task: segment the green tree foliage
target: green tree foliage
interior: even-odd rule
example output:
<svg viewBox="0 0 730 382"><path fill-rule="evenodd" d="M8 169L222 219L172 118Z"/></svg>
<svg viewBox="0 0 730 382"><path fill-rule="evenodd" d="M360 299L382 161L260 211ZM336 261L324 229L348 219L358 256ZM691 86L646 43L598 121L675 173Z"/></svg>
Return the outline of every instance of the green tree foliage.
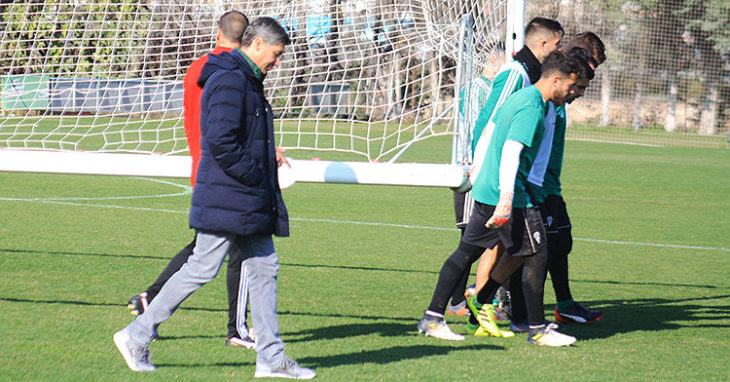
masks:
<svg viewBox="0 0 730 382"><path fill-rule="evenodd" d="M138 2L130 0L111 0L103 2L73 2L53 0L32 0L23 2L18 1L0 6L0 27L4 32L0 48L0 69L2 74L33 74L38 73L71 75L79 72L91 78L110 72L112 78L134 77L140 64L144 41L139 32L146 30L140 26L149 23L150 13L139 7Z"/></svg>

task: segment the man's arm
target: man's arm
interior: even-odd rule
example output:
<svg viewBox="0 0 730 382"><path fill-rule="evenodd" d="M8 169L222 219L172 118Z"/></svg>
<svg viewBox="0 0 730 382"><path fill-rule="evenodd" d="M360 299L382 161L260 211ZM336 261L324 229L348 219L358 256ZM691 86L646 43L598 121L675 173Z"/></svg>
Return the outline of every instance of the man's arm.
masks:
<svg viewBox="0 0 730 382"><path fill-rule="evenodd" d="M488 228L498 228L504 226L509 220L511 216L512 200L513 202L515 180L519 166L521 152L524 147L523 143L513 140L507 140L504 144L501 157L499 173L499 179L500 197L494 212L485 225Z"/></svg>

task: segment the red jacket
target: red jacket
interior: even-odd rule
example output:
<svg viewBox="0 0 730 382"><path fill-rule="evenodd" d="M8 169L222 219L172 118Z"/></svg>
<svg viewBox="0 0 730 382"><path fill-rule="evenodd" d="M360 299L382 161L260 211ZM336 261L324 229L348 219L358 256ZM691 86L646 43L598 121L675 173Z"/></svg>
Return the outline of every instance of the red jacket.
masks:
<svg viewBox="0 0 730 382"><path fill-rule="evenodd" d="M189 151L192 157L191 186L195 185L198 166L201 154L200 147L200 101L202 92L202 88L198 85L198 80L203 67L208 59L208 53L192 62L185 74L183 81L184 99L183 98L184 116L184 128L187 140ZM216 47L211 53L217 55L223 52L231 52L231 48Z"/></svg>

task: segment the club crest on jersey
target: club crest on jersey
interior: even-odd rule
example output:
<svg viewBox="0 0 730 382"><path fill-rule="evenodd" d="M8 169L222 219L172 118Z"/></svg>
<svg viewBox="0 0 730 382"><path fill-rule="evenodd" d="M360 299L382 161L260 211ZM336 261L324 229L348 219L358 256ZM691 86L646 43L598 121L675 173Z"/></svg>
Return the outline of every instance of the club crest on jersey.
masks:
<svg viewBox="0 0 730 382"><path fill-rule="evenodd" d="M533 236L534 239L537 244L541 244L541 236L540 232L535 232L534 231Z"/></svg>
<svg viewBox="0 0 730 382"><path fill-rule="evenodd" d="M553 219L552 216L548 216L546 219L547 223L547 226L550 227L551 227L553 223Z"/></svg>

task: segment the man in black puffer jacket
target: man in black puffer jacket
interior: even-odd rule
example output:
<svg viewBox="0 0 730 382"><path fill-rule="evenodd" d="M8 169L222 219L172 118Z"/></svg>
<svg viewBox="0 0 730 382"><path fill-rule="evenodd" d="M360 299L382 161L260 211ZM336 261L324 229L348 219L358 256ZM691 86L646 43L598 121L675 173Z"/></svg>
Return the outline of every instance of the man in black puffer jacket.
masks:
<svg viewBox="0 0 730 382"><path fill-rule="evenodd" d="M290 41L285 31L274 19L263 17L251 23L245 31L242 41L242 49L210 56L197 83L203 87L201 102L201 156L190 214L190 227L197 230L197 245L188 261L165 285L143 314L134 322L114 335L114 341L131 370L150 371L156 368L149 361L149 345L159 324L167 320L189 295L216 276L227 254L238 251L242 259L242 274L246 274L252 321L257 337L256 377L278 377L310 379L317 375L313 370L300 366L285 355L282 341L279 337L278 318L276 309L278 257L274 249L272 235L289 236L288 217L277 181L277 167L286 161L275 148L271 107L265 98L262 81L267 72L278 64L285 47ZM239 310L246 308L245 304L239 304Z"/></svg>

